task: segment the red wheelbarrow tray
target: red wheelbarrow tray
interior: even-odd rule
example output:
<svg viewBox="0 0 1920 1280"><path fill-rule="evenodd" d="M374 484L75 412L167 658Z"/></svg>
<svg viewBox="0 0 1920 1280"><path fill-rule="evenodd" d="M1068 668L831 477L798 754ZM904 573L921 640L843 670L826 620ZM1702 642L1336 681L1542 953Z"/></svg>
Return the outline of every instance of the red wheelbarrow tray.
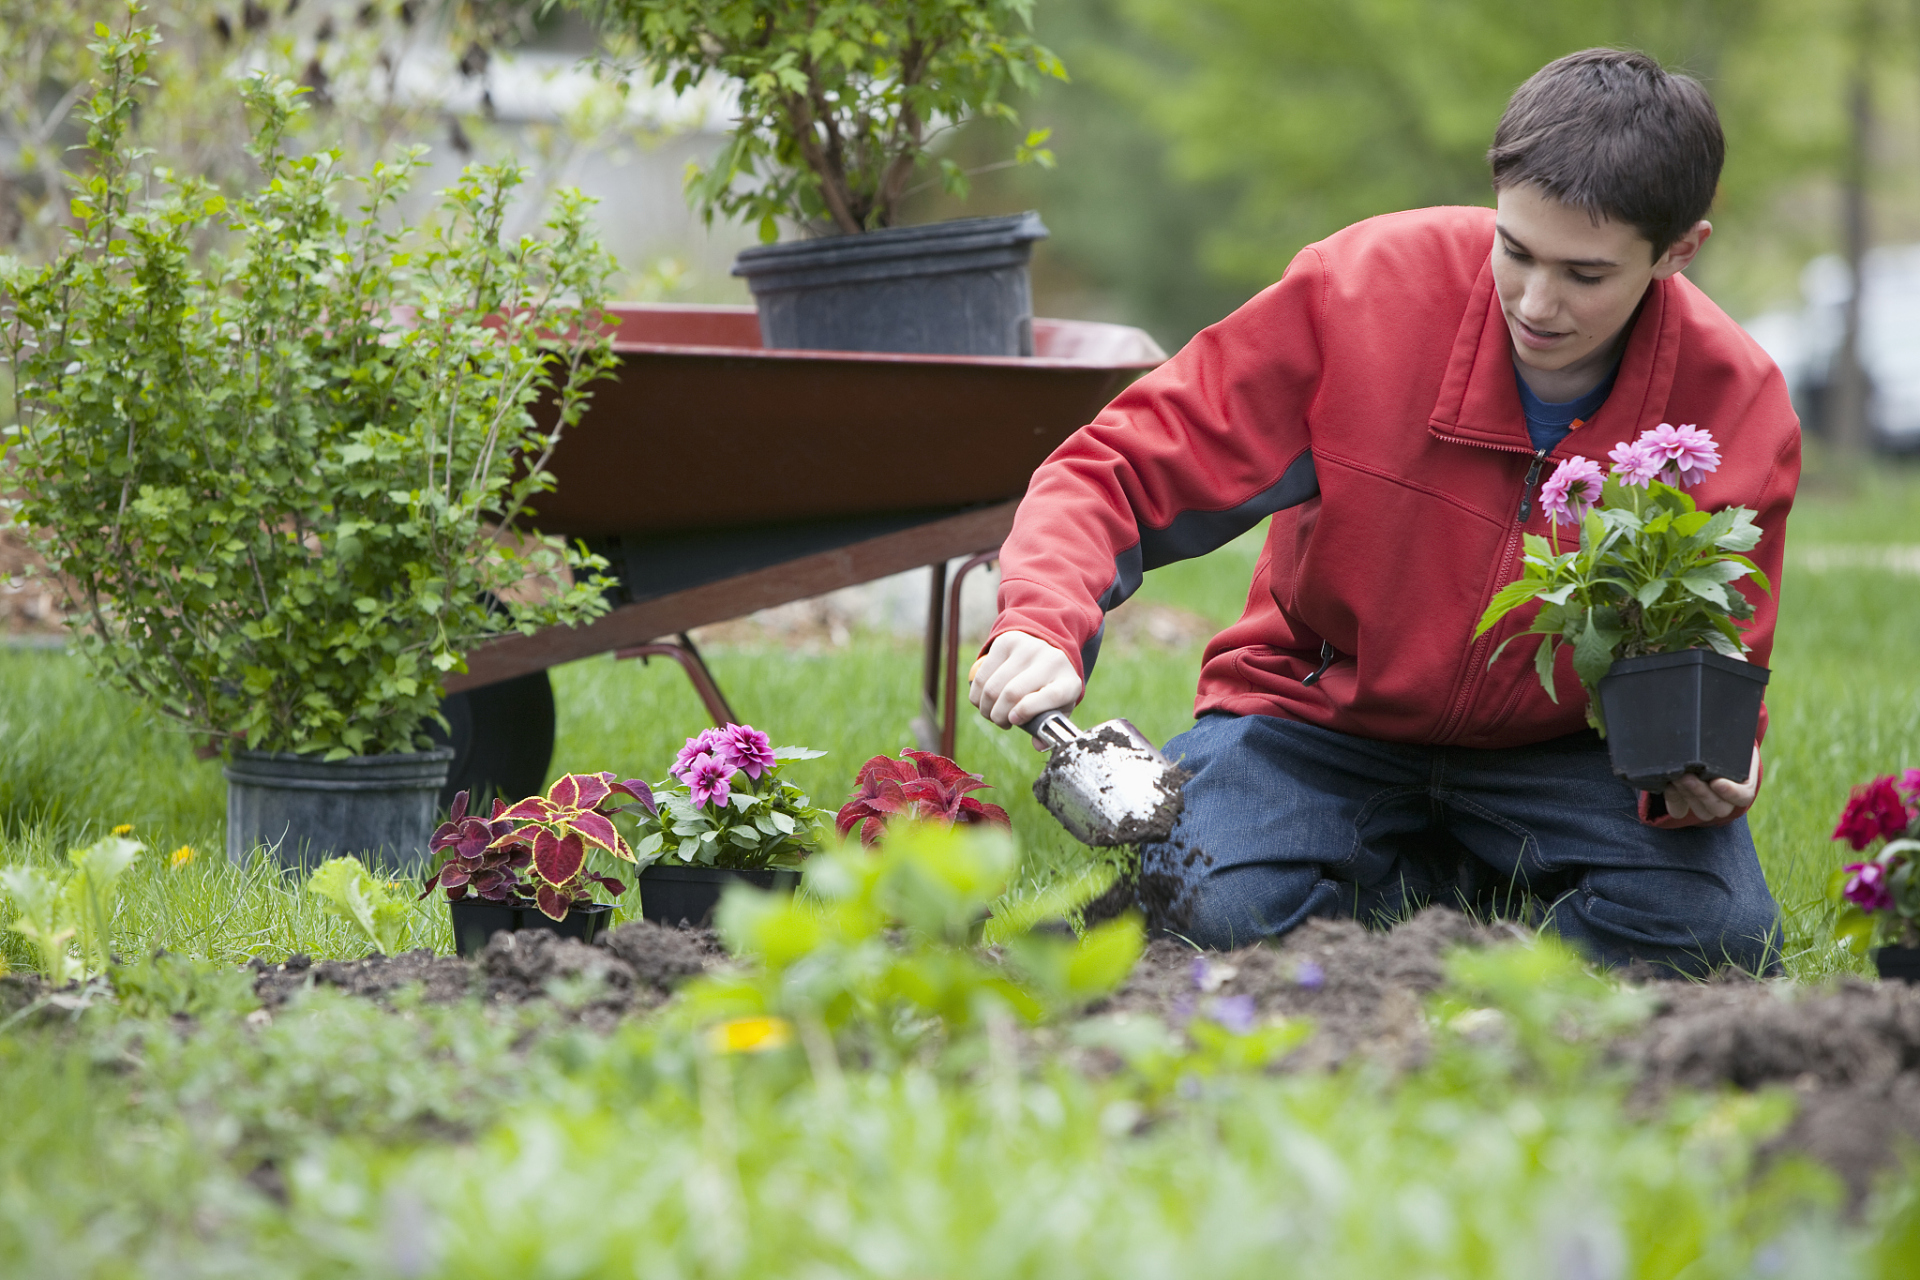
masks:
<svg viewBox="0 0 1920 1280"><path fill-rule="evenodd" d="M615 305L617 378L596 384L584 419L564 436L549 463L557 488L538 497L529 524L540 531L584 540L608 557L625 587L614 610L589 625L502 637L469 653L469 670L448 680L449 692L473 688L918 567L998 547L1035 467L1130 381L1166 358L1147 333L1121 325L1035 318L1033 357L979 357L766 349L752 306Z"/></svg>

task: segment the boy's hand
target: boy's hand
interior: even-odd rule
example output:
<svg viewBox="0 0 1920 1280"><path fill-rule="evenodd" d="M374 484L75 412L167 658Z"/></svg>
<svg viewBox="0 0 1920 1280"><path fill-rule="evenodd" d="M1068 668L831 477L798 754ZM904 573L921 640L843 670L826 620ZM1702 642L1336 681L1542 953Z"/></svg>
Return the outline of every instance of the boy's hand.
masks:
<svg viewBox="0 0 1920 1280"><path fill-rule="evenodd" d="M1709 783L1694 775L1686 775L1664 788L1664 800L1669 815L1675 818L1686 818L1690 813L1706 821L1717 821L1751 805L1756 796L1760 775L1760 753L1757 744L1754 748L1747 781L1741 784L1727 779L1717 779Z"/></svg>
<svg viewBox="0 0 1920 1280"><path fill-rule="evenodd" d="M996 637L985 654L976 661L969 675L968 697L984 716L1001 728L1023 725L1048 710L1069 710L1079 702L1084 686L1066 655L1052 645L1024 632L1008 631Z"/></svg>

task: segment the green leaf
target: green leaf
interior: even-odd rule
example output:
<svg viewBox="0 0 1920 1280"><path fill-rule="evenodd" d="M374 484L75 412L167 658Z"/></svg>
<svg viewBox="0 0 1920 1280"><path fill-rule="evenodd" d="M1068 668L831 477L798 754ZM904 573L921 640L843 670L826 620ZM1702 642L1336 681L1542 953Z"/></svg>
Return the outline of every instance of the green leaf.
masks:
<svg viewBox="0 0 1920 1280"><path fill-rule="evenodd" d="M401 950L410 931L410 911L407 905L395 898L394 892L372 876L357 857L341 857L328 860L316 869L308 881L308 889L325 900L329 911L356 924L363 935L381 954L391 956Z"/></svg>

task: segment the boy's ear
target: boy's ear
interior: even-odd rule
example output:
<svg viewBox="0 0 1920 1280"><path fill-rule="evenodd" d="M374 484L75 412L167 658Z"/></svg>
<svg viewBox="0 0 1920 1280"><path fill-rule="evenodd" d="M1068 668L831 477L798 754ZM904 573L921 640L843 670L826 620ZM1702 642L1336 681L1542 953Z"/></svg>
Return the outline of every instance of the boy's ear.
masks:
<svg viewBox="0 0 1920 1280"><path fill-rule="evenodd" d="M1665 279L1682 271L1689 265L1712 233L1711 223L1703 219L1695 223L1684 235L1674 242L1654 264L1651 276L1656 280Z"/></svg>

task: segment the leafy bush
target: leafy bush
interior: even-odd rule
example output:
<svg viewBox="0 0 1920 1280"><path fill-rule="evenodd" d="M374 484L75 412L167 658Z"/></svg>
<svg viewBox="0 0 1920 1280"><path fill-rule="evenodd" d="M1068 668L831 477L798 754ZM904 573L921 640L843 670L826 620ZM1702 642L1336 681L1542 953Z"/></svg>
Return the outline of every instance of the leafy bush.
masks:
<svg viewBox="0 0 1920 1280"><path fill-rule="evenodd" d="M775 241L780 216L850 234L888 226L939 135L971 117L1018 118L1005 99L1013 91L1032 91L1044 78L1066 79L1060 60L1029 36L1033 0L825 0L578 0L608 31L634 40L654 79L684 91L711 73L726 76L738 95L738 124L719 154L707 167L689 169L688 193L709 223L716 212L759 224L761 239ZM1036 131L1017 148L1016 162L1052 163L1044 131ZM950 159L940 160L940 179L951 193L964 195L968 175Z"/></svg>
<svg viewBox="0 0 1920 1280"><path fill-rule="evenodd" d="M25 491L19 515L78 610L80 647L103 676L223 748L327 753L328 758L414 749L465 649L497 631L589 618L605 607L593 581L556 585L598 563L551 540L512 531L529 498L552 484L544 464L560 434L584 411L587 384L611 366L600 301L610 263L590 239L582 196L562 192L544 238L506 239L503 220L523 171L511 165L468 169L443 197L438 222L414 241L391 229L393 205L425 153L418 149L361 177L358 212L345 216L335 199L347 179L334 152L293 156L284 141L301 108L296 85L255 76L240 91L253 118L261 187L231 203L208 185L147 164L127 133L156 36L131 11L123 34L99 30L100 75L86 110L89 174L67 247L42 269L0 261L6 352L15 367L19 423L9 456ZM557 584L539 600L495 595L531 578ZM537 426L531 407L544 395L558 401L552 427ZM210 241L222 248L195 265L195 248Z"/></svg>

